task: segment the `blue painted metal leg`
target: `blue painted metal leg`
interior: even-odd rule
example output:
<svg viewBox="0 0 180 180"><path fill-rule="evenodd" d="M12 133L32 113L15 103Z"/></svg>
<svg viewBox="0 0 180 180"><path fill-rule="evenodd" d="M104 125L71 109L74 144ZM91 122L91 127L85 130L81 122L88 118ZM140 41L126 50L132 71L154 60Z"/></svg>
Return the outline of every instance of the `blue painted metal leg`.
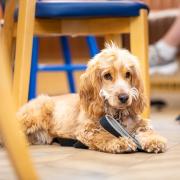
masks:
<svg viewBox="0 0 180 180"><path fill-rule="evenodd" d="M71 63L71 57L70 50L67 37L64 36L60 38L61 43L62 47L63 57L64 55L64 61L66 65L70 65ZM67 74L68 81L69 85L69 88L71 93L75 93L76 92L74 80L72 69L68 69L70 70L66 70Z"/></svg>
<svg viewBox="0 0 180 180"><path fill-rule="evenodd" d="M96 55L96 54L100 52L100 51L97 44L96 38L93 36L90 36L86 37L86 38L90 52L90 56L92 57Z"/></svg>
<svg viewBox="0 0 180 180"><path fill-rule="evenodd" d="M39 48L39 44L38 40L39 41L37 37L34 37L33 40L32 56L31 65L30 80L29 89L29 93L28 98L29 100L35 98L36 96L36 87L37 79L38 63L38 56Z"/></svg>

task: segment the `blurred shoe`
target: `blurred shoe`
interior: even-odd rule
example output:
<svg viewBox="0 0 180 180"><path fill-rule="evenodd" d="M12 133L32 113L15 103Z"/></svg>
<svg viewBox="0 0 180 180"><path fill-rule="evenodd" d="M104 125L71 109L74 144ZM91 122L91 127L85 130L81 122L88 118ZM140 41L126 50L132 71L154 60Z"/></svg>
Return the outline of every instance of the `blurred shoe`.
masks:
<svg viewBox="0 0 180 180"><path fill-rule="evenodd" d="M180 116L179 114L176 118L176 120L180 122Z"/></svg>
<svg viewBox="0 0 180 180"><path fill-rule="evenodd" d="M150 46L149 49L149 57L150 69L150 73L151 75L154 74L171 75L175 73L176 71L177 73L178 67L178 63L174 56L173 58L166 59L161 55L159 50L157 46L155 45L157 44Z"/></svg>

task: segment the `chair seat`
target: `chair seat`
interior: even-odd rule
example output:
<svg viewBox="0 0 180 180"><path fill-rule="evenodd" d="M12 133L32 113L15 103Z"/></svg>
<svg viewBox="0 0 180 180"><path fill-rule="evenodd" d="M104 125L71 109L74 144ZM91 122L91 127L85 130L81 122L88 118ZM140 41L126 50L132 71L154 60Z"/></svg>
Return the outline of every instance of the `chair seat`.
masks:
<svg viewBox="0 0 180 180"><path fill-rule="evenodd" d="M111 17L118 16L123 17L134 16L138 16L139 14L140 9L148 9L147 5L143 3L139 2L127 1L115 1L95 2L54 2L50 1L52 2L37 2L36 5L36 17L41 18L57 18L78 17L82 18L89 17L106 17L110 16Z"/></svg>
<svg viewBox="0 0 180 180"><path fill-rule="evenodd" d="M47 19L52 18L79 18L106 17L125 17L138 16L139 14L140 9L147 9L148 11L148 6L145 4L141 2L125 1L119 1L89 2L63 2L51 1L47 2L39 1L36 4L36 18L43 18Z"/></svg>

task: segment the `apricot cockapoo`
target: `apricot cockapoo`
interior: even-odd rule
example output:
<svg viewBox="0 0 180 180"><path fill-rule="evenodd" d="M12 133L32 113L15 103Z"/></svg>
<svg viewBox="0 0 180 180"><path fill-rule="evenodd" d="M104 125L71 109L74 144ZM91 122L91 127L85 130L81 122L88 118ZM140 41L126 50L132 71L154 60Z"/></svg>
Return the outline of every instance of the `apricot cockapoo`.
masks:
<svg viewBox="0 0 180 180"><path fill-rule="evenodd" d="M57 97L51 97L44 95L42 95L24 105L17 113L17 117L21 124L24 132L27 136L30 143L33 144L50 144L55 137L77 139L89 147L89 149L112 153L122 153L136 150L136 144L130 139L123 137L117 138L102 128L99 122L100 118L106 114L110 115L117 119L129 133L134 132L144 151L149 152L164 152L166 149L166 139L156 133L152 128L149 120L144 119L140 116L146 105L146 99L144 94L144 90L139 68L138 59L127 50L121 49L112 44L110 45L106 45L106 48L89 61L87 70L81 75L80 82L80 90L79 94L70 94Z"/></svg>

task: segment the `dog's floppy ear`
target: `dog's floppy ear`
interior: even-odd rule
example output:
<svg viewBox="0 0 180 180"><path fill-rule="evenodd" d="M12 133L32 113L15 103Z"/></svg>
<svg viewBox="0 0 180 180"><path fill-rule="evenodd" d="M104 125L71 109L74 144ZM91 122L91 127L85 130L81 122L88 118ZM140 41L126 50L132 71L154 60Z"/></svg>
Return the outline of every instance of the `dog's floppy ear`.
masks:
<svg viewBox="0 0 180 180"><path fill-rule="evenodd" d="M85 73L81 75L80 80L80 100L82 107L90 117L100 117L103 113L103 103L101 98L99 94L101 87L101 73L99 68L98 67L97 62L90 62L88 65L88 67ZM93 59L92 61L94 61Z"/></svg>
<svg viewBox="0 0 180 180"><path fill-rule="evenodd" d="M146 105L146 98L144 92L144 86L141 73L140 70L139 64L134 64L133 69L132 80L132 84L138 91L138 98L135 100L133 100L132 105L132 110L133 110L135 114L141 114L143 111Z"/></svg>

